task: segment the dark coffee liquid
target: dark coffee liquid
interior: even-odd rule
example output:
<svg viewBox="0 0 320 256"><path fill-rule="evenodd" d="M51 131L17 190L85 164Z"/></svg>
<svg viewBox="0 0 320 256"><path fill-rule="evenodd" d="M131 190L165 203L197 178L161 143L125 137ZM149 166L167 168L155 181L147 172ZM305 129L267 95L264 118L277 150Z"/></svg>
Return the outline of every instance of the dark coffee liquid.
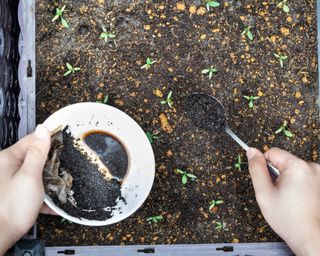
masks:
<svg viewBox="0 0 320 256"><path fill-rule="evenodd" d="M121 180L125 178L128 168L128 157L126 151L124 147L115 137L110 134L103 131L90 131L84 135L83 139L87 146L91 148L99 157L102 162L109 170L111 175Z"/></svg>

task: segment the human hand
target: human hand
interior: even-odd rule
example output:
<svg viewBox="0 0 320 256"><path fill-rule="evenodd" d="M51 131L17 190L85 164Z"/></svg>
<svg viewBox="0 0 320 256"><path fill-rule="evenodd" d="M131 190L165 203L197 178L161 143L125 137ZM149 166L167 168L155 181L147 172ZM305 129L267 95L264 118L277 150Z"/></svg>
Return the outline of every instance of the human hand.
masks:
<svg viewBox="0 0 320 256"><path fill-rule="evenodd" d="M286 151L277 148L273 148L263 154L256 149L250 148L247 152L250 173L252 180L257 200L263 215L270 226L280 237L284 239L290 248L298 255L318 255L320 250L320 165L315 163L309 163L302 160ZM274 166L278 168L281 174L275 182L273 182L268 172L266 163L266 159L270 161Z"/></svg>
<svg viewBox="0 0 320 256"><path fill-rule="evenodd" d="M44 197L44 191L42 179L42 173L50 146L50 135L47 129L43 125L39 125L34 133L23 138L18 142L12 146L0 152L0 231L0 255L4 254L20 237L27 233L36 220L40 210L44 213L51 213L48 207L43 205Z"/></svg>

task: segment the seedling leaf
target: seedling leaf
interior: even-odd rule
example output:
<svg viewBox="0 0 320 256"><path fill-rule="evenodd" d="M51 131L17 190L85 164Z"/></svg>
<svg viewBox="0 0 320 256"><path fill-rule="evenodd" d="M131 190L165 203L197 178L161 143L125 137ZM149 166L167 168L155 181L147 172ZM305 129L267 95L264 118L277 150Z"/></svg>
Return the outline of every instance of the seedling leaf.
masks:
<svg viewBox="0 0 320 256"><path fill-rule="evenodd" d="M69 25L65 19L61 17L61 24L64 26L62 27L69 28Z"/></svg>
<svg viewBox="0 0 320 256"><path fill-rule="evenodd" d="M109 99L109 95L106 95L103 101L104 104L108 104L107 103Z"/></svg>
<svg viewBox="0 0 320 256"><path fill-rule="evenodd" d="M186 174L189 178L194 179L196 179L198 177L192 174L188 173Z"/></svg>
<svg viewBox="0 0 320 256"><path fill-rule="evenodd" d="M72 73L72 70L68 70L68 71L64 73L64 76L67 76Z"/></svg>
<svg viewBox="0 0 320 256"><path fill-rule="evenodd" d="M53 22L59 18L59 15L55 15L53 19L52 18L52 22Z"/></svg>
<svg viewBox="0 0 320 256"><path fill-rule="evenodd" d="M73 66L71 64L67 63L66 62L66 66L68 70L73 70Z"/></svg>
<svg viewBox="0 0 320 256"><path fill-rule="evenodd" d="M286 4L283 4L283 10L285 13L289 13L290 9L289 8Z"/></svg>
<svg viewBox="0 0 320 256"><path fill-rule="evenodd" d="M253 41L253 36L252 32L248 30L247 33L247 37L248 35L249 40Z"/></svg>
<svg viewBox="0 0 320 256"><path fill-rule="evenodd" d="M183 173L185 172L180 169L176 169L176 171L180 174L185 174Z"/></svg>
<svg viewBox="0 0 320 256"><path fill-rule="evenodd" d="M279 134L281 132L283 132L281 131L285 128L282 126L275 132L275 134Z"/></svg>
<svg viewBox="0 0 320 256"><path fill-rule="evenodd" d="M182 177L182 183L184 186L187 182L187 176L184 174Z"/></svg>
<svg viewBox="0 0 320 256"><path fill-rule="evenodd" d="M284 134L288 137L293 137L293 134L288 130L284 130Z"/></svg>
<svg viewBox="0 0 320 256"><path fill-rule="evenodd" d="M207 2L206 6L208 11L210 11L210 7L214 7L213 8L221 6L220 5L220 3L216 1L207 1L209 0L205 1Z"/></svg>

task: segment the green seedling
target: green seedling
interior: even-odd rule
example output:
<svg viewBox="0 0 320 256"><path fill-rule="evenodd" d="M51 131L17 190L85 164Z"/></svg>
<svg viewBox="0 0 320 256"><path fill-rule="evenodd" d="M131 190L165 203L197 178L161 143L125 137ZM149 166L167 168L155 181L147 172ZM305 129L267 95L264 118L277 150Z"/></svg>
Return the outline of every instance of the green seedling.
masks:
<svg viewBox="0 0 320 256"><path fill-rule="evenodd" d="M288 59L288 56L287 55L283 55L277 54L274 53L274 55L278 60L282 69L284 66L284 61Z"/></svg>
<svg viewBox="0 0 320 256"><path fill-rule="evenodd" d="M222 222L218 222L218 221L214 224L216 225L215 228L217 230L229 231L229 230L226 223Z"/></svg>
<svg viewBox="0 0 320 256"><path fill-rule="evenodd" d="M166 104L171 108L173 104L172 97L173 92L171 91L170 91L167 96L166 99L161 101L162 106L163 105L167 105Z"/></svg>
<svg viewBox="0 0 320 256"><path fill-rule="evenodd" d="M164 219L163 216L159 215L157 216L152 216L148 218L147 219L148 222L151 223L157 223L163 220Z"/></svg>
<svg viewBox="0 0 320 256"><path fill-rule="evenodd" d="M235 166L235 168L239 170L240 172L241 170L241 166L247 164L243 162L242 161L241 156L242 155L238 154L237 159L237 161L234 166Z"/></svg>
<svg viewBox="0 0 320 256"><path fill-rule="evenodd" d="M249 27L245 27L241 34L242 35L246 35L249 40L252 41L253 41L253 35L251 31L250 32L251 26L247 26Z"/></svg>
<svg viewBox="0 0 320 256"><path fill-rule="evenodd" d="M108 39L111 39L116 37L116 35L108 32L106 31L105 27L102 28L103 32L100 34L100 38L105 40L105 42L108 42Z"/></svg>
<svg viewBox="0 0 320 256"><path fill-rule="evenodd" d="M251 110L254 106L254 101L260 98L259 96L243 96L243 98L249 101L249 108L251 108Z"/></svg>
<svg viewBox="0 0 320 256"><path fill-rule="evenodd" d="M157 137L158 133L159 132L152 132L154 133L146 132L146 135L151 145L152 143L153 145L154 141L158 141L159 139L158 135Z"/></svg>
<svg viewBox="0 0 320 256"><path fill-rule="evenodd" d="M279 134L279 133L283 132L285 136L290 138L294 136L292 132L288 130L287 125L288 127L288 122L286 121L284 121L282 125L280 127L275 133L275 134Z"/></svg>
<svg viewBox="0 0 320 256"><path fill-rule="evenodd" d="M63 27L68 28L69 28L69 25L67 21L63 18L63 14L66 10L65 9L66 6L64 5L61 9L57 8L56 9L56 13L53 19L52 18L52 22L53 22L60 18L60 21Z"/></svg>
<svg viewBox="0 0 320 256"><path fill-rule="evenodd" d="M152 64L156 63L156 60L152 60L151 58L147 58L146 61L146 63L140 68L143 69L149 69L150 68Z"/></svg>
<svg viewBox="0 0 320 256"><path fill-rule="evenodd" d="M67 75L73 74L77 71L78 71L82 70L78 67L73 67L71 64L67 63L66 62L66 66L68 70L65 74L64 72L64 76L69 76Z"/></svg>
<svg viewBox="0 0 320 256"><path fill-rule="evenodd" d="M216 1L209 0L205 0L207 10L210 11L210 7L215 8L220 6L220 3Z"/></svg>
<svg viewBox="0 0 320 256"><path fill-rule="evenodd" d="M211 67L203 70L202 71L201 73L204 74L208 74L208 79L209 77L210 81L213 76L213 74L218 72L218 70L212 66Z"/></svg>
<svg viewBox="0 0 320 256"><path fill-rule="evenodd" d="M210 210L217 206L218 205L222 204L225 202L222 200L212 200L210 203L209 210Z"/></svg>
<svg viewBox="0 0 320 256"><path fill-rule="evenodd" d="M196 176L192 174L187 172L180 169L176 169L176 171L177 173L182 175L182 183L184 186L187 182L189 177L192 181L197 179L197 176Z"/></svg>
<svg viewBox="0 0 320 256"><path fill-rule="evenodd" d="M61 221L61 223L63 223L67 221L69 224L72 224L73 222L64 218L62 218Z"/></svg>
<svg viewBox="0 0 320 256"><path fill-rule="evenodd" d="M290 9L288 5L287 4L287 0L284 0L282 1L277 4L277 7L282 9L285 13L289 13Z"/></svg>
<svg viewBox="0 0 320 256"><path fill-rule="evenodd" d="M100 103L107 104L109 99L109 95L106 95L103 100L103 101L98 100L95 102Z"/></svg>

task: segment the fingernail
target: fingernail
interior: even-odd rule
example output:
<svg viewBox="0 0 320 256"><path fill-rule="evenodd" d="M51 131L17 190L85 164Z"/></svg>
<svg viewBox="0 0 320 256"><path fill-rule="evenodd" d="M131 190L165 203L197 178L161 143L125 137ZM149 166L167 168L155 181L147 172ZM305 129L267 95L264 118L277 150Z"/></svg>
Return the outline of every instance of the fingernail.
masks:
<svg viewBox="0 0 320 256"><path fill-rule="evenodd" d="M48 137L48 132L47 128L43 125L41 125L41 124L37 126L35 132L34 131L34 136L38 139L44 140L45 139Z"/></svg>
<svg viewBox="0 0 320 256"><path fill-rule="evenodd" d="M247 155L248 160L252 159L257 153L257 150L253 148L249 148L246 153Z"/></svg>

